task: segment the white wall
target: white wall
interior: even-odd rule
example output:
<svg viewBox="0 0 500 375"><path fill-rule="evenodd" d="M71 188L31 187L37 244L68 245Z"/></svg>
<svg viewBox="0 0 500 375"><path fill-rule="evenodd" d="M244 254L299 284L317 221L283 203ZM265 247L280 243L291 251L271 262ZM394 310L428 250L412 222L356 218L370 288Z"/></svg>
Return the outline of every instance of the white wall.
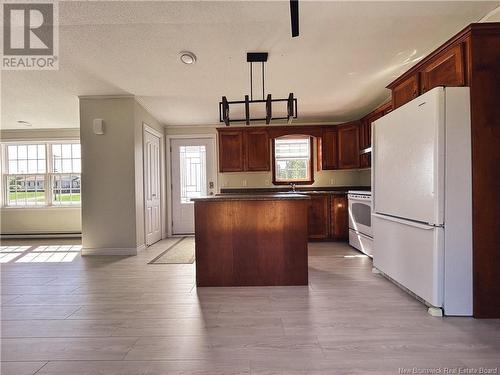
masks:
<svg viewBox="0 0 500 375"><path fill-rule="evenodd" d="M143 127L144 123L163 133L163 127L132 97L81 97L80 102L80 125L82 152L82 233L83 255L134 255L145 246L144 235L143 156ZM93 121L96 117L104 120L104 135L93 135Z"/></svg>
<svg viewBox="0 0 500 375"><path fill-rule="evenodd" d="M123 98L80 98L80 123L82 162L82 240L84 251L90 253L94 251L125 253L132 254L136 252L135 188L134 127L134 98L130 97ZM94 135L93 130L93 121L97 118L104 119L105 135Z"/></svg>
<svg viewBox="0 0 500 375"><path fill-rule="evenodd" d="M1 208L1 234L50 234L73 233L81 233L81 212L80 208L65 207L65 208L40 207L31 209L17 208Z"/></svg>
<svg viewBox="0 0 500 375"><path fill-rule="evenodd" d="M41 207L37 208L0 208L0 234L45 234L68 233L81 233L81 211L80 207ZM1 129L0 136L2 142L13 141L11 142L59 140L69 140L80 139L79 129L31 129L9 130Z"/></svg>

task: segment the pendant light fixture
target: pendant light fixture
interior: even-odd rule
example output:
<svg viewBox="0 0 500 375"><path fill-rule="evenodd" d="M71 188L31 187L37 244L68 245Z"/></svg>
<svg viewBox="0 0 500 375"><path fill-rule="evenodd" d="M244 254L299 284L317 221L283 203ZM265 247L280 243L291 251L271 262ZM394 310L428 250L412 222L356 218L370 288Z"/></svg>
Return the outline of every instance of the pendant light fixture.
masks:
<svg viewBox="0 0 500 375"><path fill-rule="evenodd" d="M225 95L219 103L219 114L220 122L224 122L229 127L231 123L240 122L245 122L248 126L251 122L264 121L268 124L273 120L281 120L286 119L290 124L293 118L297 118L297 100L291 92L287 98L279 99L273 99L271 94L265 95L265 64L268 58L268 52L249 52L247 55L247 62L250 63L250 96L246 94L244 100L234 101L228 101ZM262 99L253 99L253 63L261 63L262 79ZM259 104L265 107L266 117L260 118L252 118L250 111L250 104ZM286 116L273 116L273 103L277 102L287 102L287 107ZM245 118L231 118L230 113L230 106L233 105L241 106L243 103L245 106Z"/></svg>

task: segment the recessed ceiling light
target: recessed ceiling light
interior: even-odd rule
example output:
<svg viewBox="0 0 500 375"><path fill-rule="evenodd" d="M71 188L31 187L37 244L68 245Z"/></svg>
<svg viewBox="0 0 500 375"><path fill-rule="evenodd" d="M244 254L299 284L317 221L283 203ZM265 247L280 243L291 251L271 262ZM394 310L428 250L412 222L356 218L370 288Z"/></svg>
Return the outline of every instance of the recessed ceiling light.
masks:
<svg viewBox="0 0 500 375"><path fill-rule="evenodd" d="M194 64L196 61L196 57L194 53L188 51L184 51L180 53L180 60L185 64L189 64L187 65Z"/></svg>
<svg viewBox="0 0 500 375"><path fill-rule="evenodd" d="M26 121L20 120L18 120L17 123L25 126L31 127L32 125L32 124Z"/></svg>

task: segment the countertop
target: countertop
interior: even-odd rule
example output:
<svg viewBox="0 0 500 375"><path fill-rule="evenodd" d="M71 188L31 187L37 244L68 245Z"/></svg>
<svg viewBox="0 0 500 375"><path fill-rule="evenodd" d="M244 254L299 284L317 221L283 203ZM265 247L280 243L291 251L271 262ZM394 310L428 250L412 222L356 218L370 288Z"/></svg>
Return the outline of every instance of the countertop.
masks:
<svg viewBox="0 0 500 375"><path fill-rule="evenodd" d="M239 201L243 200L248 201L276 200L308 200L311 198L304 194L283 192L281 193L269 194L271 193L263 194L218 194L216 195L197 198L191 198L191 201L197 202L200 201Z"/></svg>
<svg viewBox="0 0 500 375"><path fill-rule="evenodd" d="M370 191L372 187L368 186L346 186L324 187L306 187L296 186L296 194L347 194L349 190L364 191ZM262 194L277 194L284 193L291 194L291 189L288 185L280 188L221 188L221 194L243 194L247 195Z"/></svg>

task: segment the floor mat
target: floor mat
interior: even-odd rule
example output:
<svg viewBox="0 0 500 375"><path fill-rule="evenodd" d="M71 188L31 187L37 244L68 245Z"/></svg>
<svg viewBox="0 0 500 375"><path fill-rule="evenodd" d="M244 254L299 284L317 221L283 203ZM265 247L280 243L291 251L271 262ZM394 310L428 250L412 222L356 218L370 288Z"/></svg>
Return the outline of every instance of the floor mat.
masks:
<svg viewBox="0 0 500 375"><path fill-rule="evenodd" d="M166 250L155 258L148 264L192 264L195 259L195 241L194 237L183 237L172 245Z"/></svg>

